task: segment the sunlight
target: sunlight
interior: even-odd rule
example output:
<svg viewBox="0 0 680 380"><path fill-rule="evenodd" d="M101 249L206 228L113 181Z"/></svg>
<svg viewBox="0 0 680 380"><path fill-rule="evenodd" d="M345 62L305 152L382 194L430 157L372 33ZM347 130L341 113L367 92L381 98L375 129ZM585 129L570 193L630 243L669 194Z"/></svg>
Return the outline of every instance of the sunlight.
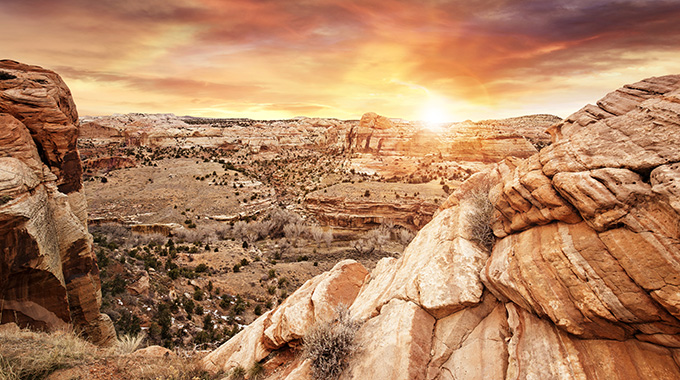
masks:
<svg viewBox="0 0 680 380"><path fill-rule="evenodd" d="M421 108L420 120L424 122L426 128L434 132L439 132L442 128L442 124L453 121L453 116L448 111L447 101L441 97L430 96L427 103Z"/></svg>

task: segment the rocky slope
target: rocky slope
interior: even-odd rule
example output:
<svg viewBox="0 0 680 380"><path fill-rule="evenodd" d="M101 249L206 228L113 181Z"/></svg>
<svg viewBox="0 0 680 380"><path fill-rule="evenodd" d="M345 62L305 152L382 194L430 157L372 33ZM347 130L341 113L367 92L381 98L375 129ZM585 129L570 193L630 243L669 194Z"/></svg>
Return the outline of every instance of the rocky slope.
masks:
<svg viewBox="0 0 680 380"><path fill-rule="evenodd" d="M680 377L680 196L677 183L680 173L680 75L647 79L617 90L551 128L553 144L525 160L509 159L463 183L398 258L383 258L371 273L352 261L339 262L334 269L309 281L277 308L267 313L204 359L204 366L212 372L262 364L268 379L311 379L311 362L298 355L301 341L315 324L332 319L334 304L349 304L352 317L364 322L356 335L361 348L352 356L340 379L676 379ZM490 252L479 242L480 228L487 224L480 212L486 201L493 205L492 229L496 240Z"/></svg>
<svg viewBox="0 0 680 380"><path fill-rule="evenodd" d="M99 313L101 298L99 274L92 248L92 239L86 228L87 219L86 202L81 183L82 169L76 143L78 132L77 112L68 88L55 72L3 59L0 63L0 211L0 314L2 323L15 322L20 325L49 329L60 328L71 322L81 329L92 341L104 344L114 337L113 327L107 316Z"/></svg>

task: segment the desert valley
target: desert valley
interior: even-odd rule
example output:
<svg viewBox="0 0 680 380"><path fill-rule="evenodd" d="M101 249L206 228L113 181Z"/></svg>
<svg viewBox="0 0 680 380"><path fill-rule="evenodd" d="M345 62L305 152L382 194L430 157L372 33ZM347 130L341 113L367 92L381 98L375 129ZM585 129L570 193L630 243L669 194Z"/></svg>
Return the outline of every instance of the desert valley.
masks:
<svg viewBox="0 0 680 380"><path fill-rule="evenodd" d="M565 119L547 115L439 124L392 119L369 112L359 120L300 118L285 120L218 119L156 114L124 114L79 118L67 86L54 71L4 60L0 64L0 230L2 299L0 341L2 378L101 379L135 378L380 379L675 379L680 376L679 249L680 76L654 77L619 89Z"/></svg>
<svg viewBox="0 0 680 380"><path fill-rule="evenodd" d="M680 56L680 2L675 0L515 1L364 1L144 0L140 1L0 0L0 211L0 380L536 380L680 380Z"/></svg>

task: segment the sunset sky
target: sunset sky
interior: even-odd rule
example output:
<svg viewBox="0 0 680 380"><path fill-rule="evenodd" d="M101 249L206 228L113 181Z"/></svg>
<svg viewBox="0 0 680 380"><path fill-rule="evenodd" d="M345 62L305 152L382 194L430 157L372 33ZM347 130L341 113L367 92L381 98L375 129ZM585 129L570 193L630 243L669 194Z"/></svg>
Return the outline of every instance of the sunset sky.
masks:
<svg viewBox="0 0 680 380"><path fill-rule="evenodd" d="M599 1L441 0L399 1L307 0L0 0L0 57L57 70L71 88L81 116L136 112L170 112L181 115L275 119L303 116L358 118L367 111L412 120L427 118L460 121L549 113L564 117L622 85L653 76L680 73L680 0Z"/></svg>

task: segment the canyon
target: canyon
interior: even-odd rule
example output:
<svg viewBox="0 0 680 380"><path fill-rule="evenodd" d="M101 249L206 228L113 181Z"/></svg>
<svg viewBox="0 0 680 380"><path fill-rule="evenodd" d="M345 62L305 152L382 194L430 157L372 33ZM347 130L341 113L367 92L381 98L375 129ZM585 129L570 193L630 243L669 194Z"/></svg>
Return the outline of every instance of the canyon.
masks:
<svg viewBox="0 0 680 380"><path fill-rule="evenodd" d="M0 62L0 323L53 331L75 326L89 340L105 347L122 334L149 333L149 343L206 352L198 364L214 376L288 380L319 378L318 362L304 354L316 330L350 322L356 327L354 352L343 358L339 379L676 379L680 377L680 159L680 75L650 78L620 88L562 120L549 115L435 125L389 118L369 112L359 120L297 118L288 120L210 119L164 114L134 114L79 118L68 87L55 72L6 60Z"/></svg>
<svg viewBox="0 0 680 380"><path fill-rule="evenodd" d="M313 361L301 355L301 344L316 325L333 320L335 305L347 304L351 317L362 323L356 335L360 348L348 360L340 379L515 379L519 378L564 379L674 379L680 377L678 286L677 282L680 233L677 182L679 174L680 75L652 78L620 88L550 128L553 143L527 159L508 158L465 181L438 210L433 220L423 227L399 258L383 258L371 272L352 260L341 261L330 271L308 281L276 310L271 310L203 360L210 371L231 371L261 363L268 379L312 379ZM491 221L494 241L490 250L478 239L480 195L494 208Z"/></svg>

